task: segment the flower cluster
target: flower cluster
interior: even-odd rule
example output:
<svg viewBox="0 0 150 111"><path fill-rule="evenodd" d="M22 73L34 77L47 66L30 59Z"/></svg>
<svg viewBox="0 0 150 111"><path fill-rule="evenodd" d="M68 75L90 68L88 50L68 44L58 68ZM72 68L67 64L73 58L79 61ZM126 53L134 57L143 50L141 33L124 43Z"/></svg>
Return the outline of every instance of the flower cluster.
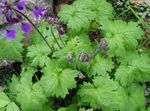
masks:
<svg viewBox="0 0 150 111"><path fill-rule="evenodd" d="M12 2L11 0L11 2L8 0L3 0L0 4L0 14L2 14L6 17L6 21L8 24L12 24L21 23L21 27L20 27L22 31L26 34L29 34L32 29L33 29L31 24L27 22L23 19L23 15L21 13L24 13L23 11L27 11L27 4L28 6L29 2L19 0L15 0ZM46 11L42 7L38 6L35 6L33 9L33 15L35 16L36 20L41 17L44 16ZM13 40L15 40L16 39L17 31L16 29L7 29L6 34L6 38L8 41L12 39ZM18 12L22 12L20 13Z"/></svg>

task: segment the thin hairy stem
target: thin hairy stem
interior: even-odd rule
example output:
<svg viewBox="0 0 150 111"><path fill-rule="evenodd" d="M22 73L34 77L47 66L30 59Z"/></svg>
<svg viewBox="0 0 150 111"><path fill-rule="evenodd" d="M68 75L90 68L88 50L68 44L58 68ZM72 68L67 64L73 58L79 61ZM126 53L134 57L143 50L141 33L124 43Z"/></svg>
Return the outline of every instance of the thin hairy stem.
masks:
<svg viewBox="0 0 150 111"><path fill-rule="evenodd" d="M53 37L55 40L59 48L61 49L61 47L58 41L57 40L55 35L54 35L52 27L51 28L51 32L53 36Z"/></svg>
<svg viewBox="0 0 150 111"><path fill-rule="evenodd" d="M40 35L44 41L50 49L52 51L53 51L52 47L51 47L43 35L40 31L30 19L23 13L13 8L12 7L13 10L20 14L29 21L36 30Z"/></svg>
<svg viewBox="0 0 150 111"><path fill-rule="evenodd" d="M65 44L62 39L58 30L57 29L59 36L59 37L63 45L64 47L65 45Z"/></svg>

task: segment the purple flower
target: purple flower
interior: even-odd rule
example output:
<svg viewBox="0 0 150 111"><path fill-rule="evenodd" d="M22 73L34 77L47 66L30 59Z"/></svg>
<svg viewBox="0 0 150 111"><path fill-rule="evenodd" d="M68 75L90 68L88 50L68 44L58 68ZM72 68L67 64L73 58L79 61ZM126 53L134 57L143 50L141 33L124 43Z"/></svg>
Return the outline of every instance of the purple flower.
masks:
<svg viewBox="0 0 150 111"><path fill-rule="evenodd" d="M9 24L11 24L18 23L20 19L20 17L18 16L14 17L13 12L10 10L8 10L6 14L6 19Z"/></svg>
<svg viewBox="0 0 150 111"><path fill-rule="evenodd" d="M60 20L56 17L54 19L54 24L60 24Z"/></svg>
<svg viewBox="0 0 150 111"><path fill-rule="evenodd" d="M0 10L3 12L8 9L9 5L8 6L8 1L7 0L3 0L0 4Z"/></svg>
<svg viewBox="0 0 150 111"><path fill-rule="evenodd" d="M32 29L33 29L31 24L27 23L23 23L21 27L21 28L25 34L29 34Z"/></svg>
<svg viewBox="0 0 150 111"><path fill-rule="evenodd" d="M33 11L34 15L36 18L37 20L39 17L43 17L45 15L46 11L46 10L41 7L35 7Z"/></svg>
<svg viewBox="0 0 150 111"><path fill-rule="evenodd" d="M17 5L16 7L15 5L15 9L18 10L26 10L26 8L27 2L21 1L19 1Z"/></svg>
<svg viewBox="0 0 150 111"><path fill-rule="evenodd" d="M3 61L2 65L7 68L11 68L12 67L12 63L11 65L7 60L3 60Z"/></svg>
<svg viewBox="0 0 150 111"><path fill-rule="evenodd" d="M81 61L84 62L89 62L91 58L86 54L83 54L81 57Z"/></svg>
<svg viewBox="0 0 150 111"><path fill-rule="evenodd" d="M58 30L59 34L63 36L65 33L64 29L62 28L61 28Z"/></svg>
<svg viewBox="0 0 150 111"><path fill-rule="evenodd" d="M16 36L17 32L16 30L7 30L6 35L7 42L8 41L12 40L10 39L16 40Z"/></svg>
<svg viewBox="0 0 150 111"><path fill-rule="evenodd" d="M68 62L72 63L73 61L73 54L68 54L67 58Z"/></svg>

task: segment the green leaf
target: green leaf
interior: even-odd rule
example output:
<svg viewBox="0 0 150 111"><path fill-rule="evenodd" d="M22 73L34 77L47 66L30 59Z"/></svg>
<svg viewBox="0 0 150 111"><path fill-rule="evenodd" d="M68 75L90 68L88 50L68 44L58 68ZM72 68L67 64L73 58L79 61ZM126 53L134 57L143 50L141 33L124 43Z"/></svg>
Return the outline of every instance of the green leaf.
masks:
<svg viewBox="0 0 150 111"><path fill-rule="evenodd" d="M18 106L13 102L12 102L8 104L6 110L7 111L20 111Z"/></svg>
<svg viewBox="0 0 150 111"><path fill-rule="evenodd" d="M9 97L13 100L15 100L17 95L17 87L16 87L19 83L19 78L17 78L14 74L13 77L12 76L11 81L8 85L9 93L8 92Z"/></svg>
<svg viewBox="0 0 150 111"><path fill-rule="evenodd" d="M125 86L130 85L131 85L131 83L136 81L139 82L143 83L150 80L150 58L149 60L148 55L137 55L133 56L127 61L121 64L117 70L115 74L115 79L121 83L121 85ZM128 56L127 57L128 59Z"/></svg>
<svg viewBox="0 0 150 111"><path fill-rule="evenodd" d="M79 111L94 111L92 107L91 109L80 108Z"/></svg>
<svg viewBox="0 0 150 111"><path fill-rule="evenodd" d="M29 57L30 58L33 66L41 66L41 67L45 66L46 63L50 60L48 56L51 52L51 51L47 45L45 44L40 43L40 44L30 46L29 48L28 46L28 50L27 57Z"/></svg>
<svg viewBox="0 0 150 111"><path fill-rule="evenodd" d="M96 12L97 18L96 16L97 20L101 21L105 19L112 19L113 17L113 9L112 5L105 0L93 0L95 4L94 5L94 9L92 9Z"/></svg>
<svg viewBox="0 0 150 111"><path fill-rule="evenodd" d="M79 90L78 94L80 95L81 99L81 103L88 104L93 108L97 109L101 109L102 107L102 111L104 108L104 111L113 111L121 109L124 107L124 99L125 95L118 83L110 79L103 77L95 77L93 81L94 83L95 84L88 83L84 83Z"/></svg>
<svg viewBox="0 0 150 111"><path fill-rule="evenodd" d="M127 24L124 22L120 20L116 20L114 21L105 21L102 25L102 29L105 36L109 43L109 55L114 56L114 55L117 56L125 56L126 52L130 50L134 51L136 48L138 44L138 41L137 40L141 38L144 33L143 32L140 27L137 27L137 24L133 22L130 22Z"/></svg>
<svg viewBox="0 0 150 111"><path fill-rule="evenodd" d="M6 107L2 107L4 108L0 108L0 111L6 111Z"/></svg>
<svg viewBox="0 0 150 111"><path fill-rule="evenodd" d="M66 5L63 6L62 9L58 15L62 21L66 22L68 27L77 32L79 32L83 27L83 29L87 28L85 29L89 28L90 24L90 22L89 21L95 18L96 14L90 10L87 9L89 6L88 4L86 9L86 6L85 8L86 5L82 6L84 5L78 5L80 6L77 5L78 3L81 4L79 0L79 3L77 0L72 6Z"/></svg>
<svg viewBox="0 0 150 111"><path fill-rule="evenodd" d="M17 84L17 80L14 78L12 82L12 86L11 90L13 88L16 90L12 90L16 95L16 100L20 105L22 110L25 111L34 111L32 110L41 111L43 109L43 105L48 101L45 95L41 86L38 82L34 84L32 82L32 78L35 72L36 71L32 68L28 68L26 71L21 73L21 77L18 82Z"/></svg>
<svg viewBox="0 0 150 111"><path fill-rule="evenodd" d="M105 76L103 77L109 76L108 73L108 72L112 72L111 71L114 66L113 67L113 63L111 59L111 58L104 59L106 58L102 57L102 55L98 54L92 61L92 63L88 73L89 76L93 76L98 75Z"/></svg>
<svg viewBox="0 0 150 111"><path fill-rule="evenodd" d="M78 109L77 105L74 100L74 103L69 105L65 107L61 107L56 111L77 111Z"/></svg>
<svg viewBox="0 0 150 111"><path fill-rule="evenodd" d="M126 104L124 111L146 111L144 110L145 108L146 100L144 92L144 88L137 84L133 84L126 89L127 95L127 100L125 106Z"/></svg>
<svg viewBox="0 0 150 111"><path fill-rule="evenodd" d="M10 102L9 98L7 96L4 92L0 92L0 108L2 108L9 104Z"/></svg>
<svg viewBox="0 0 150 111"><path fill-rule="evenodd" d="M44 89L47 96L52 96L61 97L63 98L69 93L68 90L76 87L76 85L75 76L76 78L79 72L75 70L70 69L68 68L69 69L64 69L64 70L60 68L59 69L55 62L54 64L54 62L49 64L44 68L43 72L44 74L41 79L41 83Z"/></svg>
<svg viewBox="0 0 150 111"><path fill-rule="evenodd" d="M8 41L4 38L0 39L0 48L1 46L0 51L0 64L4 59L8 61L8 62L12 62L10 63L17 61L22 61L22 55L21 54L23 50L22 45L20 42L21 41L15 40Z"/></svg>
<svg viewBox="0 0 150 111"><path fill-rule="evenodd" d="M58 15L62 21L63 21L68 24L66 25L74 31L78 32L82 29L88 29L90 25L90 21L96 19L96 20L101 22L102 21L105 19L113 18L113 8L111 4L107 2L105 1L107 0L78 0L74 2L73 5L64 5L62 8L62 9Z"/></svg>
<svg viewBox="0 0 150 111"><path fill-rule="evenodd" d="M18 88L21 88L17 95L17 102L21 104L21 106L22 110L27 111L34 111L32 110L41 111L43 109L43 105L48 101L46 97L43 92L43 90L40 85L40 84L37 83L32 86L25 86L23 85Z"/></svg>

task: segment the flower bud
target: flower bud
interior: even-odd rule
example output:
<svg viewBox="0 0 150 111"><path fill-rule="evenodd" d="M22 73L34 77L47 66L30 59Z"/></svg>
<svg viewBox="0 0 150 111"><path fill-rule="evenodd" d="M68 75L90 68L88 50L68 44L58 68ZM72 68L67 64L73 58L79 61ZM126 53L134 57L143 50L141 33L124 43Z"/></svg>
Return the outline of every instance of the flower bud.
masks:
<svg viewBox="0 0 150 111"><path fill-rule="evenodd" d="M81 57L81 61L84 62L89 62L90 61L90 57L86 54L82 54Z"/></svg>
<svg viewBox="0 0 150 111"><path fill-rule="evenodd" d="M73 61L73 54L68 54L67 59L69 63L72 63Z"/></svg>
<svg viewBox="0 0 150 111"><path fill-rule="evenodd" d="M9 64L7 60L3 60L3 61L2 65L7 68L11 68L12 66L10 63Z"/></svg>
<svg viewBox="0 0 150 111"><path fill-rule="evenodd" d="M101 50L106 51L108 50L108 43L106 39L102 38L101 41L101 42L100 46Z"/></svg>

